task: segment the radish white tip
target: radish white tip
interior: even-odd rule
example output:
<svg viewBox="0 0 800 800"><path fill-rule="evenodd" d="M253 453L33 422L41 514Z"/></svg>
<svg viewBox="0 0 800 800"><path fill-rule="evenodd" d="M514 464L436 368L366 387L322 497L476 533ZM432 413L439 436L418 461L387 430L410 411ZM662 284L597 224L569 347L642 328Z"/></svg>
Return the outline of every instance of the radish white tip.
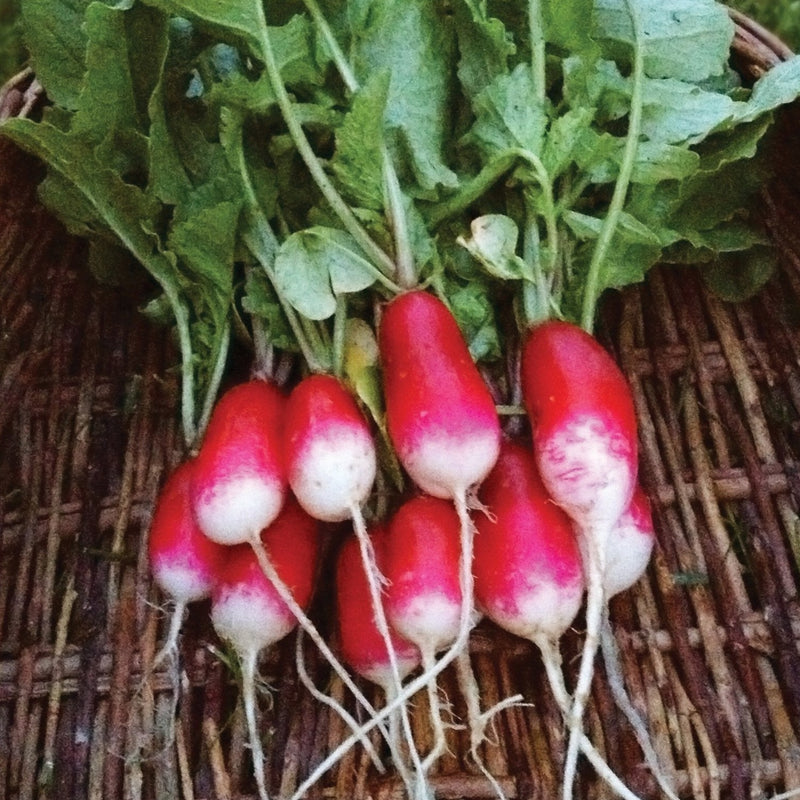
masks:
<svg viewBox="0 0 800 800"><path fill-rule="evenodd" d="M275 518L281 509L284 499L284 489L278 482L269 482L256 475L232 475L217 483L213 488L199 493L195 500L194 506L197 522L204 534L213 541L226 545L240 544L249 541L253 530L259 531L267 527Z"/></svg>
<svg viewBox="0 0 800 800"><path fill-rule="evenodd" d="M424 492L438 498L451 499L459 492L458 488L479 484L486 476L496 461L499 453L500 439L495 430L476 430L459 439L449 432L437 437L436 432L429 432L418 442L399 453L403 464L414 481Z"/></svg>
<svg viewBox="0 0 800 800"><path fill-rule="evenodd" d="M375 480L377 471L377 460L373 441L367 433L343 428L340 435L333 424L329 435L313 437L304 451L301 465L290 473L289 482L296 497L307 513L319 520L330 522L339 522L350 518L352 505L361 505L368 497Z"/></svg>
<svg viewBox="0 0 800 800"><path fill-rule="evenodd" d="M396 609L392 617L392 623L399 634L404 638L415 643L423 653L427 650L434 653L450 645L458 634L460 619L459 603L454 603L453 599L438 593L431 592L414 595L401 609Z"/></svg>
<svg viewBox="0 0 800 800"><path fill-rule="evenodd" d="M181 562L180 557L171 553L167 558L154 558L151 567L154 580L161 590L167 595L174 598L181 598L183 603L190 603L205 599L210 596L214 582L213 576L197 569L188 558Z"/></svg>
<svg viewBox="0 0 800 800"><path fill-rule="evenodd" d="M522 638L533 640L541 635L556 639L568 628L577 615L583 600L584 586L581 580L574 581L571 585L557 585L549 581L540 580L534 575L525 577L525 587L516 587L512 602L505 603L499 599L486 609L491 619L504 629Z"/></svg>
<svg viewBox="0 0 800 800"><path fill-rule="evenodd" d="M211 615L213 625L220 637L230 642L239 653L262 649L275 643L288 634L296 626L296 620L286 607L256 592L236 591L223 593L213 601Z"/></svg>

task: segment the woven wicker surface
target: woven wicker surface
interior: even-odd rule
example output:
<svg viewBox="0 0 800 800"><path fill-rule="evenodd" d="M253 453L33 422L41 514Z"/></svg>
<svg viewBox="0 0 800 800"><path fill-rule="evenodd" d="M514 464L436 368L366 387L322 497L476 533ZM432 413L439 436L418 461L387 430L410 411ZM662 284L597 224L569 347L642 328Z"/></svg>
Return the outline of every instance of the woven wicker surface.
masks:
<svg viewBox="0 0 800 800"><path fill-rule="evenodd" d="M167 618L148 576L144 544L154 497L168 469L181 458L176 406L175 355L167 335L138 314L136 290L99 288L87 273L85 245L67 236L34 201L38 165L0 140L0 714L0 798L238 798L255 794L234 674L217 656L206 605L192 609L181 637L182 690L174 736L172 675L157 669L148 692L141 691L141 679L166 632ZM627 290L609 307L602 333L633 384L640 421L642 478L654 505L659 541L646 578L612 603L611 616L627 691L649 723L658 755L683 798L754 798L800 787L800 575L800 214L800 163L790 111L775 145L781 179L764 195L765 216L782 254L781 273L752 301L734 306L711 297L694 271L654 271L644 285ZM560 717L533 647L482 624L472 638L471 653L484 707L519 691L527 704L500 712L481 755L509 798L557 797L564 740ZM345 734L344 725L298 682L294 636L263 658L260 672L272 689L260 706L269 783L274 793L288 793ZM632 733L615 705L602 667L595 680L586 729L613 767L642 798L659 796ZM358 746L309 793L309 797L400 797L400 785L377 775ZM469 760L466 732L454 728L433 782L440 798L490 798L494 791ZM739 19L734 58L741 72L755 75L788 54L781 44L747 20ZM355 710L314 652L306 647L307 667L316 683ZM458 719L465 711L454 675L447 671L441 685ZM611 796L586 768L581 774L580 797ZM581 644L580 619L563 644L568 673ZM330 587L323 581L313 616L325 627ZM427 722L423 700L414 707L414 725L424 745ZM25 101L25 85L7 101L15 112Z"/></svg>

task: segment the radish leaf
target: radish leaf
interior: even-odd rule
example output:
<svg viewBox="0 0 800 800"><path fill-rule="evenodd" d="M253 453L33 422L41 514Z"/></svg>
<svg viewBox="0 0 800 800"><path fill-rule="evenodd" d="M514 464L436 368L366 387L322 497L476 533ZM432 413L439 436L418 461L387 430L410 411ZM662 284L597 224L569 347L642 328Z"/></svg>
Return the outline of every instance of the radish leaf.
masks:
<svg viewBox="0 0 800 800"><path fill-rule="evenodd" d="M733 24L724 6L711 0L672 0L668 3L658 0L641 0L637 3L646 35L644 43L645 73L651 77L675 78L699 83L709 77L721 75L727 66L734 29ZM634 43L634 32L625 0L597 0L594 4L594 37L607 43L630 45ZM627 52L611 47L614 54Z"/></svg>
<svg viewBox="0 0 800 800"><path fill-rule="evenodd" d="M348 234L337 229L315 226L290 235L281 246L275 261L275 274L278 290L294 308L311 320L325 320L336 312L336 295L357 292L367 288L376 280L375 272L353 238Z"/></svg>

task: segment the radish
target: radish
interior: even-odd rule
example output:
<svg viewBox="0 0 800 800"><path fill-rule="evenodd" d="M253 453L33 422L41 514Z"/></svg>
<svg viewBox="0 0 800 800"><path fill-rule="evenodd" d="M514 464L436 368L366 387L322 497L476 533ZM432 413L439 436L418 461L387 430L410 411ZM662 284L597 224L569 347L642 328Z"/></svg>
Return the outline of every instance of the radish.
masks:
<svg viewBox="0 0 800 800"><path fill-rule="evenodd" d="M505 440L495 467L481 486L480 499L490 513L478 517L474 565L476 603L488 618L507 631L533 642L540 650L547 677L555 698L566 719L570 710L570 699L564 683L558 641L574 620L582 603L584 583L581 555L570 517L553 502L543 484L531 449L521 443ZM587 737L581 736L579 744L601 777L624 797L634 797L601 757ZM473 733L472 748L474 758L483 733L480 728L477 734Z"/></svg>
<svg viewBox="0 0 800 800"><path fill-rule="evenodd" d="M339 554L336 567L336 618L339 643L344 660L356 673L382 688L388 697L392 694L393 686L388 649L384 640L376 625L371 607L365 601L369 594L368 577L360 557L359 543L353 535L345 540ZM393 629L391 637L401 677L405 678L419 666L421 658L419 648ZM371 530L370 537L378 566L385 569L388 540L386 529L379 527Z"/></svg>
<svg viewBox="0 0 800 800"><path fill-rule="evenodd" d="M563 797L571 797L581 737L583 711L588 699L602 618L606 604L604 585L606 570L606 553L609 536L632 499L637 475L637 434L634 403L625 377L611 357L591 335L571 323L550 320L531 327L523 344L521 370L523 398L531 423L536 459L542 479L552 499L566 511L575 523L586 559L587 587L586 636L569 719L570 734L564 773Z"/></svg>
<svg viewBox="0 0 800 800"><path fill-rule="evenodd" d="M490 513L477 517L474 562L476 604L489 618L509 632L535 642L556 642L567 630L579 611L583 599L584 585L581 556L570 519L550 498L538 474L532 451L521 444L507 440L503 444L497 464L482 485L479 497Z"/></svg>
<svg viewBox="0 0 800 800"><path fill-rule="evenodd" d="M254 773L260 797L267 798L263 766L263 754L256 724L255 677L258 654L290 633L297 624L296 617L274 586L264 575L252 548L247 543L231 547L213 592L211 618L216 632L232 645L242 664L243 699L253 754ZM289 499L274 522L261 533L261 541L283 583L290 588L294 602L305 608L312 597L318 550L318 522L308 515L294 499Z"/></svg>
<svg viewBox="0 0 800 800"><path fill-rule="evenodd" d="M361 546L356 535L352 534L345 539L338 554L335 574L336 618L339 647L344 660L355 673L379 686L383 691L388 705L397 695L397 685L420 665L420 653L417 647L403 638L394 630L389 631L390 641L388 645L384 633L378 626L370 592L370 577L362 556ZM389 720L388 743L398 771L411 795L414 788L399 746L398 714L391 714ZM377 526L368 534L379 570L384 566L387 534L383 527ZM319 777L315 773L298 788L293 797L303 797ZM368 742L356 724L354 736ZM403 712L406 706L400 705L398 711Z"/></svg>
<svg viewBox="0 0 800 800"><path fill-rule="evenodd" d="M280 575L265 549L260 535L280 512L287 490L283 435L286 399L276 386L264 380L255 379L230 389L219 401L210 420L196 463L192 485L192 500L195 515L202 530L212 540L234 545L249 542L264 576L273 586L289 610L368 711L374 710L333 654Z"/></svg>
<svg viewBox="0 0 800 800"><path fill-rule="evenodd" d="M371 538L368 534L361 507L369 495L376 477L377 459L375 446L368 423L352 395L338 379L330 375L316 374L303 379L292 391L288 401L284 435L284 452L289 483L299 502L313 517L330 522L337 522L352 518L362 558L367 593L373 606L369 615L383 639L391 674L395 677L389 697L395 697L401 689L403 665L398 663L381 596L383 577L377 564ZM404 727L411 751L415 752L407 715L403 709Z"/></svg>
<svg viewBox="0 0 800 800"><path fill-rule="evenodd" d="M235 386L221 397L213 411L198 456L192 484L192 503L198 524L207 537L216 542L227 545L244 543L268 526L276 517L284 502L287 483L282 455L282 430L285 398L276 386L264 380L255 379Z"/></svg>
<svg viewBox="0 0 800 800"><path fill-rule="evenodd" d="M450 645L458 634L462 594L459 578L460 544L460 522L452 505L443 499L422 495L409 500L399 507L389 523L386 549L385 574L388 584L386 591L386 607L389 620L402 637L415 643L422 654L433 654Z"/></svg>
<svg viewBox="0 0 800 800"><path fill-rule="evenodd" d="M425 673L435 670L436 653L454 643L458 638L464 601L460 580L460 520L451 503L440 498L419 495L404 503L394 514L389 524L384 573L388 582L386 593L386 609L389 620L399 634L419 648ZM429 680L427 688L435 743L421 766L423 777L445 749L446 743L441 714L436 678Z"/></svg>
<svg viewBox="0 0 800 800"><path fill-rule="evenodd" d="M387 646L386 636L377 623L374 607L370 593L371 578L364 560L360 541L354 533L345 539L337 558L335 577L337 630L340 650L345 661L357 674L379 686L385 694L387 706L391 705L391 712L384 715L374 714L371 721L355 731L350 741L363 740L366 732L380 722L383 717L389 716L389 733L387 739L396 766L411 796L413 785L399 747L398 717L395 711L405 712L405 704L396 702L398 679L402 681L418 667L421 659L418 648L403 638L394 630L389 631L390 640ZM385 559L387 534L383 527L377 526L368 534L378 570L382 569ZM318 769L294 792L293 798L303 798L325 770ZM325 769L337 761L340 755L338 751L325 760Z"/></svg>
<svg viewBox="0 0 800 800"><path fill-rule="evenodd" d="M421 290L413 290L396 297L385 307L379 330L379 350L382 364L387 428L398 457L412 479L429 495L454 501L460 523L460 567L461 604L458 636L449 649L437 662L436 671L440 671L466 647L473 614L472 542L474 530L467 507L467 495L485 478L497 459L501 437L499 421L492 397L471 356L453 315L439 299Z"/></svg>
<svg viewBox="0 0 800 800"><path fill-rule="evenodd" d="M289 484L301 505L315 518L330 522L338 522L352 517L368 497L376 476L377 461L375 447L367 422L350 393L339 380L329 375L315 374L304 379L291 392L287 405L284 435L284 454Z"/></svg>
<svg viewBox="0 0 800 800"><path fill-rule="evenodd" d="M154 511L149 531L148 548L150 566L155 584L175 602L169 633L163 646L153 660L150 669L155 669L166 657L175 652L181 623L187 604L210 597L225 555L225 548L204 536L194 520L191 503L191 485L195 461L186 461L175 469L163 486Z"/></svg>
<svg viewBox="0 0 800 800"><path fill-rule="evenodd" d="M483 480L496 460L500 443L500 428L495 406L487 386L473 362L463 337L451 313L441 301L424 291L414 290L394 298L385 308L379 331L379 346L382 363L388 431L400 461L416 484L427 494L452 500Z"/></svg>

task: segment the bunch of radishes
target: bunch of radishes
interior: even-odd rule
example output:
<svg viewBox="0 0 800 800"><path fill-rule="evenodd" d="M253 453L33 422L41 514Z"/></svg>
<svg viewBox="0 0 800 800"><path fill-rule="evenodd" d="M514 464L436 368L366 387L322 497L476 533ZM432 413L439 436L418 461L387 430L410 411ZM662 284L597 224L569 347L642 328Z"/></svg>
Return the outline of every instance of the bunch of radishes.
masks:
<svg viewBox="0 0 800 800"><path fill-rule="evenodd" d="M336 569L338 650L354 672L384 688L387 705L377 712L349 677L343 676L371 717L298 789L298 798L350 745L375 725L385 730L396 766L413 798L431 797L427 775L446 745L435 677L455 661L468 688L468 635L480 615L537 644L570 733L564 777L564 797L571 796L576 758L581 749L620 793L631 795L601 760L581 729L607 599L639 578L648 561L653 540L649 511L637 486L637 435L630 389L612 359L590 335L568 322L550 321L531 326L522 344L521 384L533 442L505 440L493 399L447 306L431 293L413 288L384 306L378 325L386 427L396 455L416 488L403 497L387 520L364 521L379 466L371 424L344 383L332 375L312 375L301 380L287 397L271 383L256 379L228 391L217 404L197 457L179 468L165 486L153 520L150 543L152 569L158 585L175 600L178 623L186 604L210 595L214 628L240 655L256 777L261 796L266 797L254 708L253 686L258 653L287 634L299 621L341 675L341 664L305 614L317 569L318 523L352 522L352 535L341 547ZM569 694L560 667L558 641L580 610L585 589L587 593L585 647L576 686ZM406 710L411 697L423 688L428 694L434 745L424 756L416 748ZM469 687L474 756L488 716ZM174 624L163 653L174 647L178 624Z"/></svg>

